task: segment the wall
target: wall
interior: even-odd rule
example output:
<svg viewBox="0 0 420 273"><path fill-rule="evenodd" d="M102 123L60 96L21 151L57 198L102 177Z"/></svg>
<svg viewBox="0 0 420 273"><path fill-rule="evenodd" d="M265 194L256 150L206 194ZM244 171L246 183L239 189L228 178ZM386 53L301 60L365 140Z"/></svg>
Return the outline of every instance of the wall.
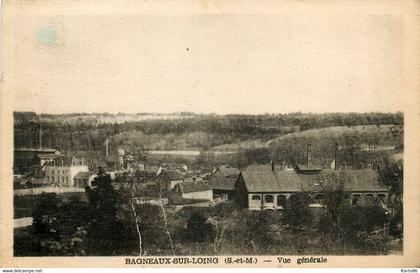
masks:
<svg viewBox="0 0 420 273"><path fill-rule="evenodd" d="M244 208L248 207L248 194L242 175L240 174L236 183L235 184L235 189L234 198L239 205L240 207Z"/></svg>
<svg viewBox="0 0 420 273"><path fill-rule="evenodd" d="M293 194L294 193L289 193L283 192L285 193L249 193L248 196L248 202L249 206L248 206L250 210L279 210L284 209L284 207L280 205L278 205L278 199L282 196L283 196L288 200ZM270 203L265 202L265 197L269 195L273 196L273 201L274 202ZM260 200L252 200L253 196L259 196Z"/></svg>
<svg viewBox="0 0 420 273"><path fill-rule="evenodd" d="M199 199L213 201L213 197L212 190L204 190L206 191L193 192L187 193L183 193L182 196L183 198L190 199Z"/></svg>
<svg viewBox="0 0 420 273"><path fill-rule="evenodd" d="M40 187L38 188L23 189L15 190L14 189L13 194L17 196L32 195L36 195L44 193L55 193L59 194L61 193L80 192L85 192L85 190L80 188L56 187Z"/></svg>
<svg viewBox="0 0 420 273"><path fill-rule="evenodd" d="M80 172L88 172L88 166L84 165L80 166L47 166L46 169L46 176L47 180L51 183L56 183L63 186L73 187L74 185L74 176Z"/></svg>

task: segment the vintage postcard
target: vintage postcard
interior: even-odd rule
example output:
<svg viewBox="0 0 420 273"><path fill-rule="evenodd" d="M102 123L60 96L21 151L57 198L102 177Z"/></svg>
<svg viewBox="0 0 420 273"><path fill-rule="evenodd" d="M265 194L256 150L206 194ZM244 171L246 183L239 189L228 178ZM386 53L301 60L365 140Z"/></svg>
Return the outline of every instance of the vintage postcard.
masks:
<svg viewBox="0 0 420 273"><path fill-rule="evenodd" d="M142 1L54 0L5 0L2 4L1 42L0 149L0 267L383 267L415 268L420 266L420 180L419 176L420 134L420 1L364 1L314 0L259 1L217 0Z"/></svg>

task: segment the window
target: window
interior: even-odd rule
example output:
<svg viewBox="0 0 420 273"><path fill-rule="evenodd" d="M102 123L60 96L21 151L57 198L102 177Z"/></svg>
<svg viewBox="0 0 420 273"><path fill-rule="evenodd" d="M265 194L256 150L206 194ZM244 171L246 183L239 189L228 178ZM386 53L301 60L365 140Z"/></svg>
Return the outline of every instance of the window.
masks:
<svg viewBox="0 0 420 273"><path fill-rule="evenodd" d="M252 198L252 200L261 200L261 197L258 195L253 195Z"/></svg>
<svg viewBox="0 0 420 273"><path fill-rule="evenodd" d="M352 206L356 206L359 200L361 195L359 194L353 194L352 196L352 200L351 202Z"/></svg>
<svg viewBox="0 0 420 273"><path fill-rule="evenodd" d="M273 198L274 199L272 195L265 195L264 198L265 203L273 203L274 202Z"/></svg>
<svg viewBox="0 0 420 273"><path fill-rule="evenodd" d="M277 196L277 206L280 206L285 207L286 205L286 196L282 195L278 195L280 196Z"/></svg>
<svg viewBox="0 0 420 273"><path fill-rule="evenodd" d="M373 203L373 195L371 194L365 194L365 201L367 205L372 205Z"/></svg>
<svg viewBox="0 0 420 273"><path fill-rule="evenodd" d="M54 176L54 170L51 170L51 172Z"/></svg>
<svg viewBox="0 0 420 273"><path fill-rule="evenodd" d="M384 205L385 203L385 196L386 198L385 194L378 194L377 197L377 201L379 205Z"/></svg>

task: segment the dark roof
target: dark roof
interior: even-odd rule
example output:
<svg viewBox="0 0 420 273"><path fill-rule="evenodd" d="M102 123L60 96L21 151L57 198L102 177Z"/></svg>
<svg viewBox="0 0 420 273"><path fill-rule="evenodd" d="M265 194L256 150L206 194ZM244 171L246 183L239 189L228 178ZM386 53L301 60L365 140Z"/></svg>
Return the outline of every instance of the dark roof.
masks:
<svg viewBox="0 0 420 273"><path fill-rule="evenodd" d="M210 187L203 182L201 181L198 181L194 182L185 182L178 184L180 188L183 193L197 192L211 190Z"/></svg>
<svg viewBox="0 0 420 273"><path fill-rule="evenodd" d="M74 177L74 179L88 179L90 176L89 172L81 172L77 173Z"/></svg>
<svg viewBox="0 0 420 273"><path fill-rule="evenodd" d="M208 179L208 185L211 189L222 190L235 190L235 185L237 178L235 177L229 177L223 176L211 175Z"/></svg>
<svg viewBox="0 0 420 273"><path fill-rule="evenodd" d="M322 167L318 166L310 165L298 164L297 167L298 170L301 171L321 171L322 169Z"/></svg>
<svg viewBox="0 0 420 273"><path fill-rule="evenodd" d="M339 170L337 171L333 170L327 169L313 175L299 174L300 179L303 181L303 187L306 190L319 190L322 188L335 188L343 184L343 190L351 192L358 191L388 191L387 187L381 184L378 174L374 170L370 169L356 170Z"/></svg>
<svg viewBox="0 0 420 273"><path fill-rule="evenodd" d="M246 185L248 192L294 192L301 191L301 181L295 171L270 171L246 171L242 172L242 176Z"/></svg>
<svg viewBox="0 0 420 273"><path fill-rule="evenodd" d="M168 179L172 181L173 180L182 180L186 178L186 175L176 170L162 170L158 177L160 177Z"/></svg>
<svg viewBox="0 0 420 273"><path fill-rule="evenodd" d="M352 192L361 191L388 191L387 187L386 187L381 184L377 173L370 169L365 169L363 170L341 170L337 171L333 170L323 170L314 174L299 174L294 171L246 171L242 172L242 176L246 185L248 192L288 192L311 191L319 191L327 189L336 189L341 183L343 186L343 190Z"/></svg>
<svg viewBox="0 0 420 273"><path fill-rule="evenodd" d="M336 172L339 177L339 181L344 181L344 190L349 191L388 191L387 187L380 183L380 181L378 173L371 169L364 170L339 171Z"/></svg>

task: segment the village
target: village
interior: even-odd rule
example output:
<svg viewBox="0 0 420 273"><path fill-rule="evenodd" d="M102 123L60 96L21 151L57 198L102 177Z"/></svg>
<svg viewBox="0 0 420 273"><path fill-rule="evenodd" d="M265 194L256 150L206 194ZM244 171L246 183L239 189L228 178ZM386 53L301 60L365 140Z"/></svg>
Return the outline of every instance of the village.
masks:
<svg viewBox="0 0 420 273"><path fill-rule="evenodd" d="M309 129L305 126L281 128L283 134L262 132L252 137L247 136L249 128L239 134L233 130L230 134L215 133L225 144L210 138L193 126L189 130L191 135L185 139L183 133L173 134L164 130L187 130L192 120L178 120L178 127L170 127L175 121L154 121L150 123L131 123L98 125L70 125L77 131L59 132L68 142L55 137L53 128L64 128L58 123L34 123L26 128L24 118L18 126L22 126L16 139L20 144L14 148L13 180L15 252L17 256L44 255L84 256L119 255L188 255L257 254L261 252L269 254L341 253L354 254L378 254L401 253L403 226L402 218L403 127L390 119L391 124L377 125L357 125L366 121L355 119L355 125ZM96 131L103 132L100 139L88 138L80 132L81 128L94 135ZM223 118L217 118L225 132L231 130ZM140 124L148 135L138 132ZM216 127L207 130L221 130Z"/></svg>
<svg viewBox="0 0 420 273"><path fill-rule="evenodd" d="M251 210L282 210L288 200L293 199L296 193L303 192L310 193L312 198L310 208L322 208L323 191L342 185L344 190L348 195L348 202L353 206L369 206L378 205L386 209L389 188L382 184L373 166L365 169L351 169L344 163L339 165L335 158L328 169L311 164L311 143L306 146L307 160L304 164L292 164L285 162L278 163L271 161L266 164L253 164L240 169L227 164L215 165L202 165L190 167L185 164L166 163L156 164L149 164L145 162L136 162L131 154L119 148L110 161L114 167L99 166L111 177L115 187L120 187L126 184L136 184L136 202L146 202L154 205L162 196L166 205L173 206L211 206L229 200L234 200L242 207ZM43 148L39 149L19 149L15 151L15 170L14 181L16 194L51 192L82 192L95 178L98 170L93 170L86 159L67 155L55 149Z"/></svg>

